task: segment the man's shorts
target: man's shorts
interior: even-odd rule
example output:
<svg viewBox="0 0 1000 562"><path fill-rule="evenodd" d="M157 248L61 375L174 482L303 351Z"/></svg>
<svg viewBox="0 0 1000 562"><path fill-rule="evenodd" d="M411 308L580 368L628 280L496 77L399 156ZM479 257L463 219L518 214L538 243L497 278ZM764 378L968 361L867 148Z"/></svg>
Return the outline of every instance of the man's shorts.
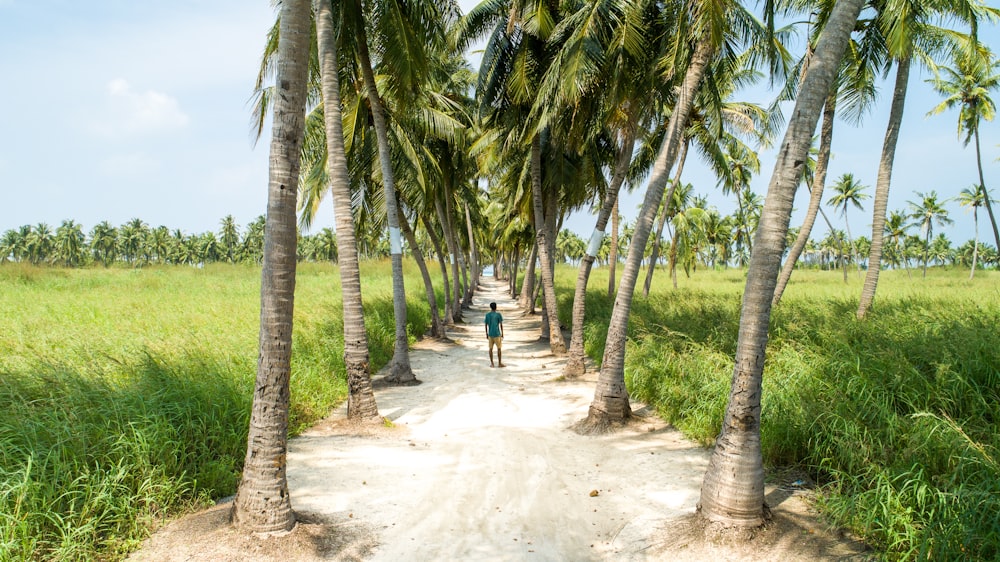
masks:
<svg viewBox="0 0 1000 562"><path fill-rule="evenodd" d="M488 338L489 344L489 350L492 351L495 345L498 350L502 350L502 336Z"/></svg>

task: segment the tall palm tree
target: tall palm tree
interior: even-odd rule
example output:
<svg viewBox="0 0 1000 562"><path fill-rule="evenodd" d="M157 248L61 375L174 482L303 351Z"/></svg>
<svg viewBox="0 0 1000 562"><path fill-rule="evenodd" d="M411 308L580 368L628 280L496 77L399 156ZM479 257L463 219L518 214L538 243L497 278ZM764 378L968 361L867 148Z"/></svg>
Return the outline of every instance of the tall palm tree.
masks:
<svg viewBox="0 0 1000 562"><path fill-rule="evenodd" d="M743 299L732 383L725 416L702 486L699 508L704 517L731 526L758 526L764 522L764 477L760 438L760 402L772 298L784 248L796 188L801 180L813 133L864 0L840 0L834 9L819 41L809 70L801 86L785 136L780 146L776 163L764 205L748 270Z"/></svg>
<svg viewBox="0 0 1000 562"><path fill-rule="evenodd" d="M976 155L980 190L986 192L983 172L979 130L981 121L992 121L996 112L996 106L989 93L1000 88L1000 61L994 60L992 52L988 50L981 52L977 51L959 50L954 55L954 67L940 67L947 77L936 76L931 82L938 93L945 96L945 100L933 108L928 114L937 114L957 106L960 108L958 120L958 135L964 133L963 146L967 146L971 139L975 140ZM997 245L1000 249L1000 234L989 198L984 196L982 200L988 212Z"/></svg>
<svg viewBox="0 0 1000 562"><path fill-rule="evenodd" d="M933 227L935 223L939 226L952 224L953 220L948 217L948 212L943 206L943 202L939 201L937 193L933 190L928 193L917 193L920 202L907 201L911 211L910 216L919 227L924 238L924 260L923 276L926 277L928 261L928 253L930 249L933 235Z"/></svg>
<svg viewBox="0 0 1000 562"><path fill-rule="evenodd" d="M852 206L859 210L864 210L861 201L869 199L869 195L863 192L867 187L854 178L852 173L844 173L832 187L835 194L828 199L827 204L840 211L844 219L847 237L847 243L851 253L851 260L857 263L857 259L848 222L847 211ZM845 283L847 280L846 265L842 262Z"/></svg>
<svg viewBox="0 0 1000 562"><path fill-rule="evenodd" d="M64 220L60 226L56 229L54 241L55 258L61 261L66 266L70 267L80 265L84 256L84 246L85 238L81 226L73 220Z"/></svg>
<svg viewBox="0 0 1000 562"><path fill-rule="evenodd" d="M969 279L973 279L977 263L979 242L978 219L978 211L979 207L983 206L986 198L980 184L972 186L961 191L958 197L959 204L972 210L974 218L974 240L970 274Z"/></svg>
<svg viewBox="0 0 1000 562"><path fill-rule="evenodd" d="M265 533L291 530L296 520L289 499L286 470L290 364L296 260L296 204L300 157L303 137L309 56L312 40L309 0L284 0L280 5L280 28L272 136L270 155L267 222L262 270L259 357L243 474L232 506L231 519L234 525L251 532Z"/></svg>
<svg viewBox="0 0 1000 562"><path fill-rule="evenodd" d="M351 201L350 180L345 151L341 107L337 40L335 34L332 7L330 0L315 0L316 32L324 116L327 172L334 208L337 231L337 252L341 282L344 335L344 356L348 388L348 418L363 420L381 420L371 384L368 342L364 318L357 247Z"/></svg>
<svg viewBox="0 0 1000 562"><path fill-rule="evenodd" d="M920 0L901 0L882 4L870 30L883 36L887 53L895 64L897 69L889 115L878 172L873 203L872 237L867 269L856 316L860 319L864 318L874 299L881 269L881 258L884 241L884 229L892 171L897 143L901 126L911 63L915 58L926 63L942 48L949 44L951 34L931 24L933 18L950 17L963 19L975 29L978 20L995 11L982 3L959 0L943 3L931 3Z"/></svg>
<svg viewBox="0 0 1000 562"><path fill-rule="evenodd" d="M904 242L907 237L907 232L910 227L909 219L907 215L900 211L891 211L886 220L885 227L885 235L892 243L892 252L886 252L890 257L890 263L894 265L901 265L906 268L907 261L905 257L905 253ZM907 272L909 276L909 268Z"/></svg>

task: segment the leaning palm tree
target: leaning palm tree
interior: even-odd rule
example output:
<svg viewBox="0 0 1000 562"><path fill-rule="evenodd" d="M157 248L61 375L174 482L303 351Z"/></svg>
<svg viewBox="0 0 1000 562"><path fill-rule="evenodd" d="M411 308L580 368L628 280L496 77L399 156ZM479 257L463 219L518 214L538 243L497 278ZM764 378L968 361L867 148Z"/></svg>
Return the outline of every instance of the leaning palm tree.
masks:
<svg viewBox="0 0 1000 562"><path fill-rule="evenodd" d="M868 188L853 177L852 173L844 173L832 187L834 195L828 199L827 204L832 206L840 212L844 218L847 238L847 244L851 253L850 258L857 264L857 260L848 221L847 212L851 206L863 211L862 201L871 197L863 191ZM845 283L847 280L846 265L841 261Z"/></svg>
<svg viewBox="0 0 1000 562"><path fill-rule="evenodd" d="M933 108L927 115L940 113L948 109L959 106L958 133L960 137L964 132L963 147L967 145L974 138L979 179L979 188L984 194L986 190L983 173L980 139L980 121L992 121L996 112L996 106L989 93L1000 88L1000 61L994 60L992 52L988 50L970 52L966 50L956 51L954 63L956 67L940 67L947 77L936 76L932 81L935 91L945 96L945 100ZM984 196L982 200L988 212L997 245L1000 249L1000 234L989 198Z"/></svg>
<svg viewBox="0 0 1000 562"><path fill-rule="evenodd" d="M363 311L359 264L351 202L350 182L345 153L340 94L338 52L331 2L327 0L316 0L315 7L316 31L325 127L327 174L335 212L337 252L342 289L344 338L344 356L348 388L348 418L364 420L380 420L371 383L368 343Z"/></svg>
<svg viewBox="0 0 1000 562"><path fill-rule="evenodd" d="M917 192L920 202L907 201L911 211L911 216L915 225L919 225L922 234L924 238L923 266L923 276L926 277L928 261L928 251L930 250L934 224L941 226L952 224L953 220L948 217L948 212L938 200L938 194L933 190L927 194Z"/></svg>
<svg viewBox="0 0 1000 562"><path fill-rule="evenodd" d="M834 9L816 48L813 61L801 86L793 114L779 152L762 213L748 270L742 305L735 363L727 409L702 487L699 508L704 517L728 526L749 527L761 525L765 519L763 460L760 444L760 415L762 384L772 298L784 248L796 188L801 180L814 129L863 4L863 0L840 0Z"/></svg>
<svg viewBox="0 0 1000 562"><path fill-rule="evenodd" d="M295 519L289 498L286 469L290 366L297 241L296 212L297 187L303 138L309 55L312 37L309 0L284 0L280 5L280 28L272 136L270 155L267 222L262 270L259 357L246 453L242 476L231 511L231 520L237 527L259 533L286 531L294 527Z"/></svg>
<svg viewBox="0 0 1000 562"><path fill-rule="evenodd" d="M974 218L974 240L970 274L969 279L973 279L977 263L979 242L978 219L978 208L984 205L985 196L979 185L973 185L972 187L966 188L961 191L958 197L959 204L972 210Z"/></svg>

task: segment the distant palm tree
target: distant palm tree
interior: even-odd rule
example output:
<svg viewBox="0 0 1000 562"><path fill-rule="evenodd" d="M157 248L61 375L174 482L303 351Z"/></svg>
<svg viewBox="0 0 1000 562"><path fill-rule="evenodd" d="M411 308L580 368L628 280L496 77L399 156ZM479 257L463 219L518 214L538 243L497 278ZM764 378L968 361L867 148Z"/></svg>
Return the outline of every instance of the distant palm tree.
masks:
<svg viewBox="0 0 1000 562"><path fill-rule="evenodd" d="M827 200L827 204L839 210L845 221L848 246L851 252L851 259L857 263L854 245L852 239L847 214L848 208L852 206L859 210L864 210L860 202L871 197L863 191L868 188L856 180L852 173L844 173L832 187L835 194ZM841 264L843 269L845 283L847 279L846 267L842 259ZM860 264L857 269L860 273Z"/></svg>
<svg viewBox="0 0 1000 562"><path fill-rule="evenodd" d="M25 248L29 261L33 264L37 265L46 261L50 258L54 243L53 234L49 226L45 223L40 223L31 228L25 238Z"/></svg>
<svg viewBox="0 0 1000 562"><path fill-rule="evenodd" d="M905 249L904 245L910 225L908 217L903 211L891 211L888 216L884 228L885 234L892 243L891 252L887 252L890 263L897 266L901 266L905 268L907 263ZM909 268L907 272L909 276Z"/></svg>
<svg viewBox="0 0 1000 562"><path fill-rule="evenodd" d="M985 197L981 185L974 185L970 187L963 189L958 196L958 201L961 206L970 208L973 212L974 220L974 240L969 280L973 279L977 263L979 242L978 221L978 208L984 205Z"/></svg>
<svg viewBox="0 0 1000 562"><path fill-rule="evenodd" d="M62 261L65 266L73 266L80 265L83 259L85 237L80 225L72 220L64 220L60 226L56 229L54 241L55 251L54 258Z"/></svg>
<svg viewBox="0 0 1000 562"><path fill-rule="evenodd" d="M948 109L959 107L958 132L960 136L964 133L963 146L967 146L970 140L974 139L979 177L979 189L985 192L979 129L981 120L992 121L996 112L996 106L989 93L1000 88L1000 61L994 60L993 54L988 50L971 50L962 49L955 52L954 59L955 68L937 67L947 75L943 78L936 72L935 79L929 80L934 86L935 91L945 96L945 100L933 108L927 115L938 114ZM988 212L997 245L1000 249L1000 234L990 200L984 196L983 202Z"/></svg>
<svg viewBox="0 0 1000 562"><path fill-rule="evenodd" d="M911 212L910 216L914 221L914 225L919 225L924 239L923 266L923 276L926 277L931 239L933 235L933 227L936 222L940 226L952 224L953 220L948 217L948 212L938 200L938 194L933 190L927 194L917 192L917 196L921 199L919 203L908 201Z"/></svg>
<svg viewBox="0 0 1000 562"><path fill-rule="evenodd" d="M231 214L224 217L221 221L221 228L219 232L219 241L221 245L222 252L227 262L231 263L236 262L239 243L239 228L234 218Z"/></svg>

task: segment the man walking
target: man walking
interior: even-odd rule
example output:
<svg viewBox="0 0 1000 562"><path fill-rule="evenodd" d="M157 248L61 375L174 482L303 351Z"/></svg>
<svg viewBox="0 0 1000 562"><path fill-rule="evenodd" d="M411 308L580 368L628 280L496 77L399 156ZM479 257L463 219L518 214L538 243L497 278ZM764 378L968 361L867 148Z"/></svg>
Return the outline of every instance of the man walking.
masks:
<svg viewBox="0 0 1000 562"><path fill-rule="evenodd" d="M489 354L491 367L494 367L493 354L493 349L495 345L497 349L497 359L499 367L504 367L502 360L503 319L501 314L496 310L497 306L495 302L491 302L490 307L491 311L486 314L484 320L489 347Z"/></svg>

